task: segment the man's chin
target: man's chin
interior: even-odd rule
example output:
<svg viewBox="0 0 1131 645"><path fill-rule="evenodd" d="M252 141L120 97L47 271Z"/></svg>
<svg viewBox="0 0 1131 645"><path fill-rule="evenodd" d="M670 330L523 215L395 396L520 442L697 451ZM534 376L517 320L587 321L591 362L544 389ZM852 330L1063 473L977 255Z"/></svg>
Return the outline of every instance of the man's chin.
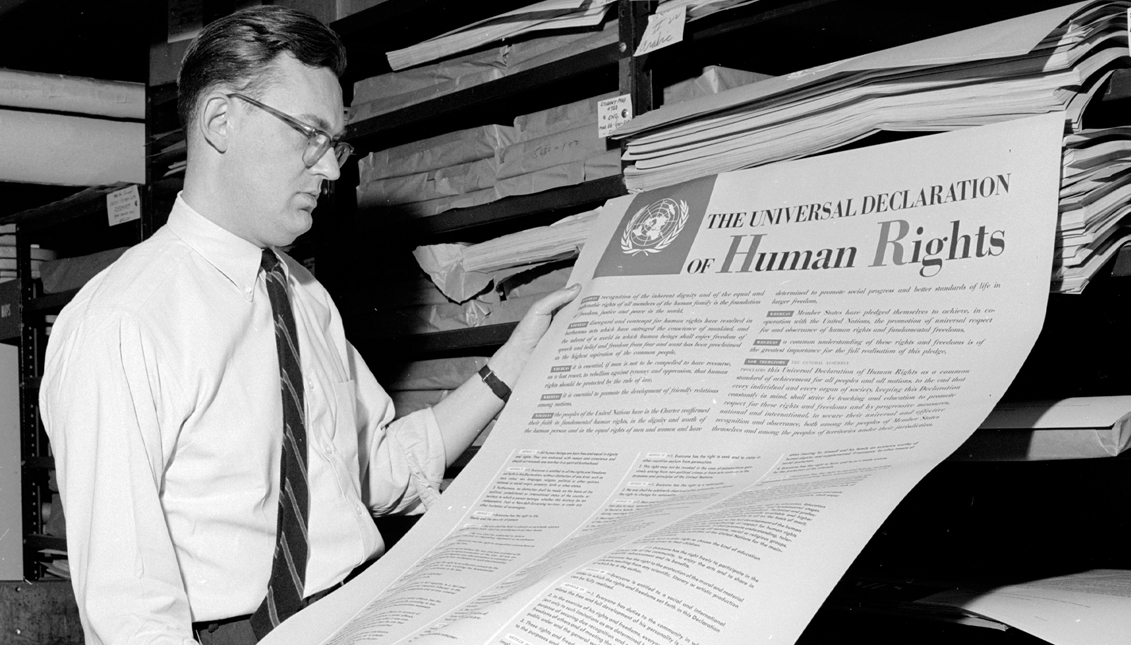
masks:
<svg viewBox="0 0 1131 645"><path fill-rule="evenodd" d="M295 215L287 228L276 231L275 237L271 241L271 245L277 247L283 247L290 246L299 237L311 229L312 223L312 218L309 212L300 212Z"/></svg>

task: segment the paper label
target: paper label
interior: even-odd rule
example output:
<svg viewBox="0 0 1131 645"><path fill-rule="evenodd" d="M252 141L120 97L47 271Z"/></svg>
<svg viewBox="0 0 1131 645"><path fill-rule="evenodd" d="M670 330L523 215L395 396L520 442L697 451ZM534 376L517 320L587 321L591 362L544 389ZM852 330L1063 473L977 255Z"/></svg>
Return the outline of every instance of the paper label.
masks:
<svg viewBox="0 0 1131 645"><path fill-rule="evenodd" d="M634 56L640 56L662 48L682 41L686 19L687 5L681 5L674 9L659 12L649 16L647 27Z"/></svg>
<svg viewBox="0 0 1131 645"><path fill-rule="evenodd" d="M112 226L139 219L141 218L141 207L138 185L132 185L122 189L106 195L107 204L108 224Z"/></svg>
<svg viewBox="0 0 1131 645"><path fill-rule="evenodd" d="M627 94L600 101L598 105L598 138L605 138L611 134L620 126L632 118L633 114L631 96Z"/></svg>

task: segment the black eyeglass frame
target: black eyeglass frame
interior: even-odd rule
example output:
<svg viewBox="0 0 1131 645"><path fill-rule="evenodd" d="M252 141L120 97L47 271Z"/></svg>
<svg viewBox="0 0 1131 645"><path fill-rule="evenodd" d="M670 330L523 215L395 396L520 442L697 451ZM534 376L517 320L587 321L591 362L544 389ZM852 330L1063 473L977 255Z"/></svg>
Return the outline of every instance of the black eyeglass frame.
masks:
<svg viewBox="0 0 1131 645"><path fill-rule="evenodd" d="M340 168L354 151L351 144L338 140L325 131L302 122L288 114L241 93L229 93L224 96L238 98L274 116L307 137L307 146L303 153L302 159L307 168L313 167L329 149L333 148L336 161Z"/></svg>

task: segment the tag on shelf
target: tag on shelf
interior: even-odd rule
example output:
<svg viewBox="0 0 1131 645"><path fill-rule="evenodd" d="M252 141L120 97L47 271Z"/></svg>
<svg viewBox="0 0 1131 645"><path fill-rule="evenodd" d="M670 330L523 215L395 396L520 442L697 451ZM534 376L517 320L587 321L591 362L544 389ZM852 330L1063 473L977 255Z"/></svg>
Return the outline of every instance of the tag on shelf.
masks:
<svg viewBox="0 0 1131 645"><path fill-rule="evenodd" d="M132 185L106 195L108 221L109 227L142 218L141 213L140 197L137 185Z"/></svg>
<svg viewBox="0 0 1131 645"><path fill-rule="evenodd" d="M661 11L649 16L648 23L639 45L634 53L634 56L641 56L659 49L682 41L686 19L687 5L682 4L676 8L666 11Z"/></svg>
<svg viewBox="0 0 1131 645"><path fill-rule="evenodd" d="M627 94L612 98L603 100L598 103L598 138L605 138L612 133L621 125L633 117L631 96Z"/></svg>

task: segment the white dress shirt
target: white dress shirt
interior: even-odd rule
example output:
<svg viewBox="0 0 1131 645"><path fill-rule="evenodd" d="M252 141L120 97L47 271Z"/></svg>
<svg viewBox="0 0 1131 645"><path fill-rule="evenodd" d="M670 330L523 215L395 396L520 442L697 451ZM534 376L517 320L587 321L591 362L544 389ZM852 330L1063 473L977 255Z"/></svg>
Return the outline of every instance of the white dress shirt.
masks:
<svg viewBox="0 0 1131 645"><path fill-rule="evenodd" d="M279 374L270 303L260 269L261 249L213 224L178 198L166 225L89 282L60 314L50 336L40 394L41 412L53 449L66 516L70 564L87 643L193 643L190 623L253 613L264 598L275 542L282 417ZM297 327L305 386L310 504L306 596L333 585L385 547L369 513L420 512L421 503L433 499L444 470L444 445L431 409L394 421L391 401L344 335L341 318L326 290L299 264L282 253Z"/></svg>

